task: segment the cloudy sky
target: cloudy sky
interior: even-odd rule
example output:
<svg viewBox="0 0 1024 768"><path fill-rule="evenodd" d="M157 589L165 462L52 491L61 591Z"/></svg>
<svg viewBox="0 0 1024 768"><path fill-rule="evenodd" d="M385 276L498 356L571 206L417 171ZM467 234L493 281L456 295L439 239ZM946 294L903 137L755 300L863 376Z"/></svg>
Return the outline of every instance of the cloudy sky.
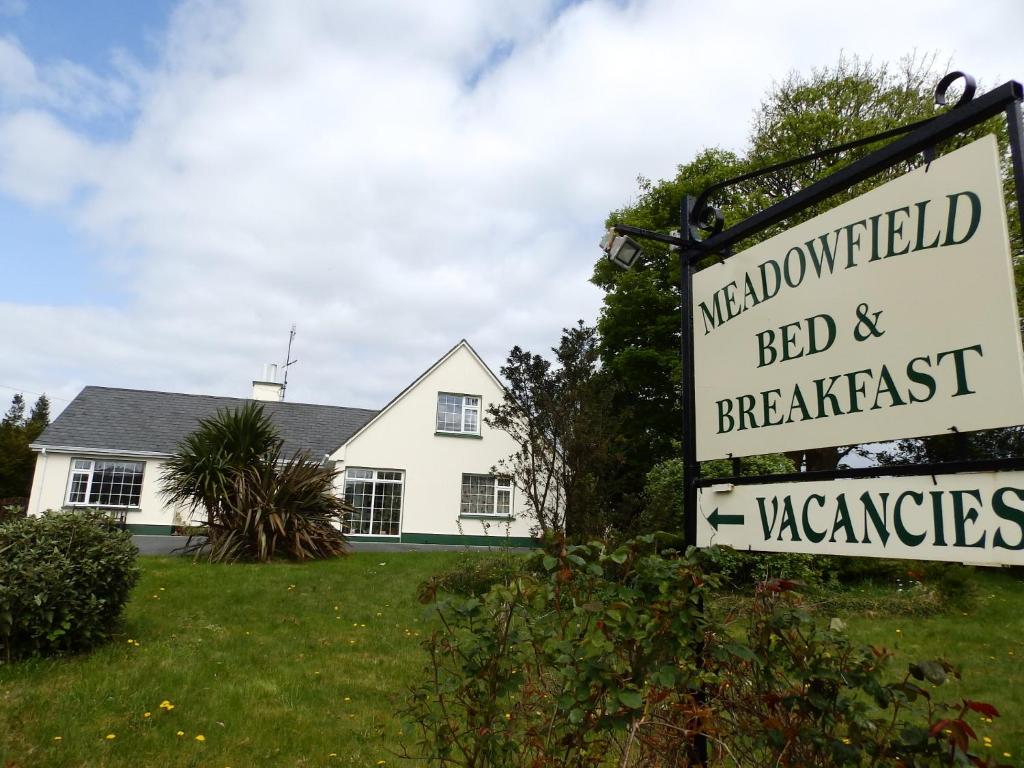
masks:
<svg viewBox="0 0 1024 768"><path fill-rule="evenodd" d="M830 2L478 0L244 0L215 2L156 0L0 0L0 403L16 390L51 393L59 409L86 384L244 396L265 362L281 362L291 322L298 326L288 399L377 408L463 336L497 369L514 343L542 352L576 318L595 319L601 296L588 282L604 217L633 196L637 174L663 179L702 146L742 147L752 109L775 78L835 62L841 50L883 62L917 51L936 51L989 84L1024 75L1024 54L1006 29L1024 24L1024 4L1017 0L974 2Z"/></svg>

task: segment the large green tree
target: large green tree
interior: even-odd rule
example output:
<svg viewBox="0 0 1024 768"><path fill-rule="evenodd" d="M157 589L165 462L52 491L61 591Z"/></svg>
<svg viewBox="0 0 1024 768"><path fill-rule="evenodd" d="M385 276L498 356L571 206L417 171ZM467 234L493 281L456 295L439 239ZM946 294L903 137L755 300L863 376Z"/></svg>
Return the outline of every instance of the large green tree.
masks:
<svg viewBox="0 0 1024 768"><path fill-rule="evenodd" d="M49 423L49 400L45 394L39 396L27 417L25 415L26 404L23 396L19 393L14 395L10 406L0 423L0 499L10 498L14 499L27 498L30 493L35 464L35 456L29 445L38 438Z"/></svg>
<svg viewBox="0 0 1024 768"><path fill-rule="evenodd" d="M842 58L833 66L802 74L795 73L773 86L754 113L748 143L741 151L707 148L679 167L676 176L656 183L640 177L636 201L610 214L607 225L626 224L667 232L678 227L680 201L684 195L697 195L710 185L744 173L936 115L932 89L941 77L933 57L906 59L896 66ZM676 257L654 244L645 244L645 254L633 271L625 272L603 259L595 265L592 281L606 292L599 322L604 367L622 384L616 395L616 407L625 417L623 437L630 466L616 481L620 505L635 505L646 473L658 462L671 457L681 431L679 270ZM721 208L727 227L792 194L883 145L879 142L782 170L731 186L711 198ZM901 174L922 160L901 164L740 244L744 248ZM944 144L939 151L962 145L990 131L998 134L1004 152L1004 179L1008 201L1013 199L1004 124L1000 117ZM834 467L848 448L796 452L788 456L797 465L813 469ZM1019 254L1014 270L1020 272L1021 237L1014 203L1009 212L1013 253Z"/></svg>

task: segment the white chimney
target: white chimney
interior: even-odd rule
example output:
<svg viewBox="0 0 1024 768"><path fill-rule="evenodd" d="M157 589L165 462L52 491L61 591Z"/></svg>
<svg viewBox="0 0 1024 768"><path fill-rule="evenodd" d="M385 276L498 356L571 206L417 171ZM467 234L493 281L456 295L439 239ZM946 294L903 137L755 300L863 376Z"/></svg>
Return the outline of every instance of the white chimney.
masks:
<svg viewBox="0 0 1024 768"><path fill-rule="evenodd" d="M277 372L278 366L275 364L268 364L264 366L262 379L253 380L251 399L258 401L265 401L278 402L283 399L283 385L277 381Z"/></svg>

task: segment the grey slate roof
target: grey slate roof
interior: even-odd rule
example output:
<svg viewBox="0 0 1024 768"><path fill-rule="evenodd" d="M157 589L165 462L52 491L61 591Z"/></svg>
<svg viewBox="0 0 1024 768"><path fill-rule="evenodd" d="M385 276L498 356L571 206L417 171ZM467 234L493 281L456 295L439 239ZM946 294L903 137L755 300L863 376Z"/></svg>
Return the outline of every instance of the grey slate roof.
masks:
<svg viewBox="0 0 1024 768"><path fill-rule="evenodd" d="M94 449L108 451L171 453L185 436L195 429L199 420L213 415L220 409L241 407L246 399L141 390L87 386L46 429L35 442L35 446ZM304 449L317 459L335 450L376 414L376 410L286 402L263 402L264 409L277 428L283 440L286 456Z"/></svg>

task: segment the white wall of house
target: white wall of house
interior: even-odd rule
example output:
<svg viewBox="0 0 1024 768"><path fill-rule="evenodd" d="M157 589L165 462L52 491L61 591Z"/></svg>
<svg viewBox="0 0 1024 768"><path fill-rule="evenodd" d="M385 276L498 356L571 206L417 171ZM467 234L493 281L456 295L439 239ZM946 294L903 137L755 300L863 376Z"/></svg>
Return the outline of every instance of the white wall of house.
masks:
<svg viewBox="0 0 1024 768"><path fill-rule="evenodd" d="M143 478L138 507L125 508L125 522L131 526L159 526L165 529L173 525L183 524L187 516L187 511L167 506L161 496L159 479L164 461L162 457L118 455L102 455L88 452L62 453L48 449L45 453L38 453L29 504L29 514L37 515L51 509L56 510L67 506L68 492L73 459L85 459L115 461L127 461L143 463Z"/></svg>
<svg viewBox="0 0 1024 768"><path fill-rule="evenodd" d="M438 538L462 535L525 538L530 536L531 521L525 515L524 497L513 489L513 519L460 517L463 473L488 475L493 467L516 451L516 444L507 434L489 428L483 421L487 406L500 401L502 394L500 384L464 342L438 363L331 457L339 466L339 493L344 491L344 469L350 468L399 470L403 473L402 536L404 541L414 541L419 534ZM440 392L481 397L479 436L436 434L437 399Z"/></svg>

